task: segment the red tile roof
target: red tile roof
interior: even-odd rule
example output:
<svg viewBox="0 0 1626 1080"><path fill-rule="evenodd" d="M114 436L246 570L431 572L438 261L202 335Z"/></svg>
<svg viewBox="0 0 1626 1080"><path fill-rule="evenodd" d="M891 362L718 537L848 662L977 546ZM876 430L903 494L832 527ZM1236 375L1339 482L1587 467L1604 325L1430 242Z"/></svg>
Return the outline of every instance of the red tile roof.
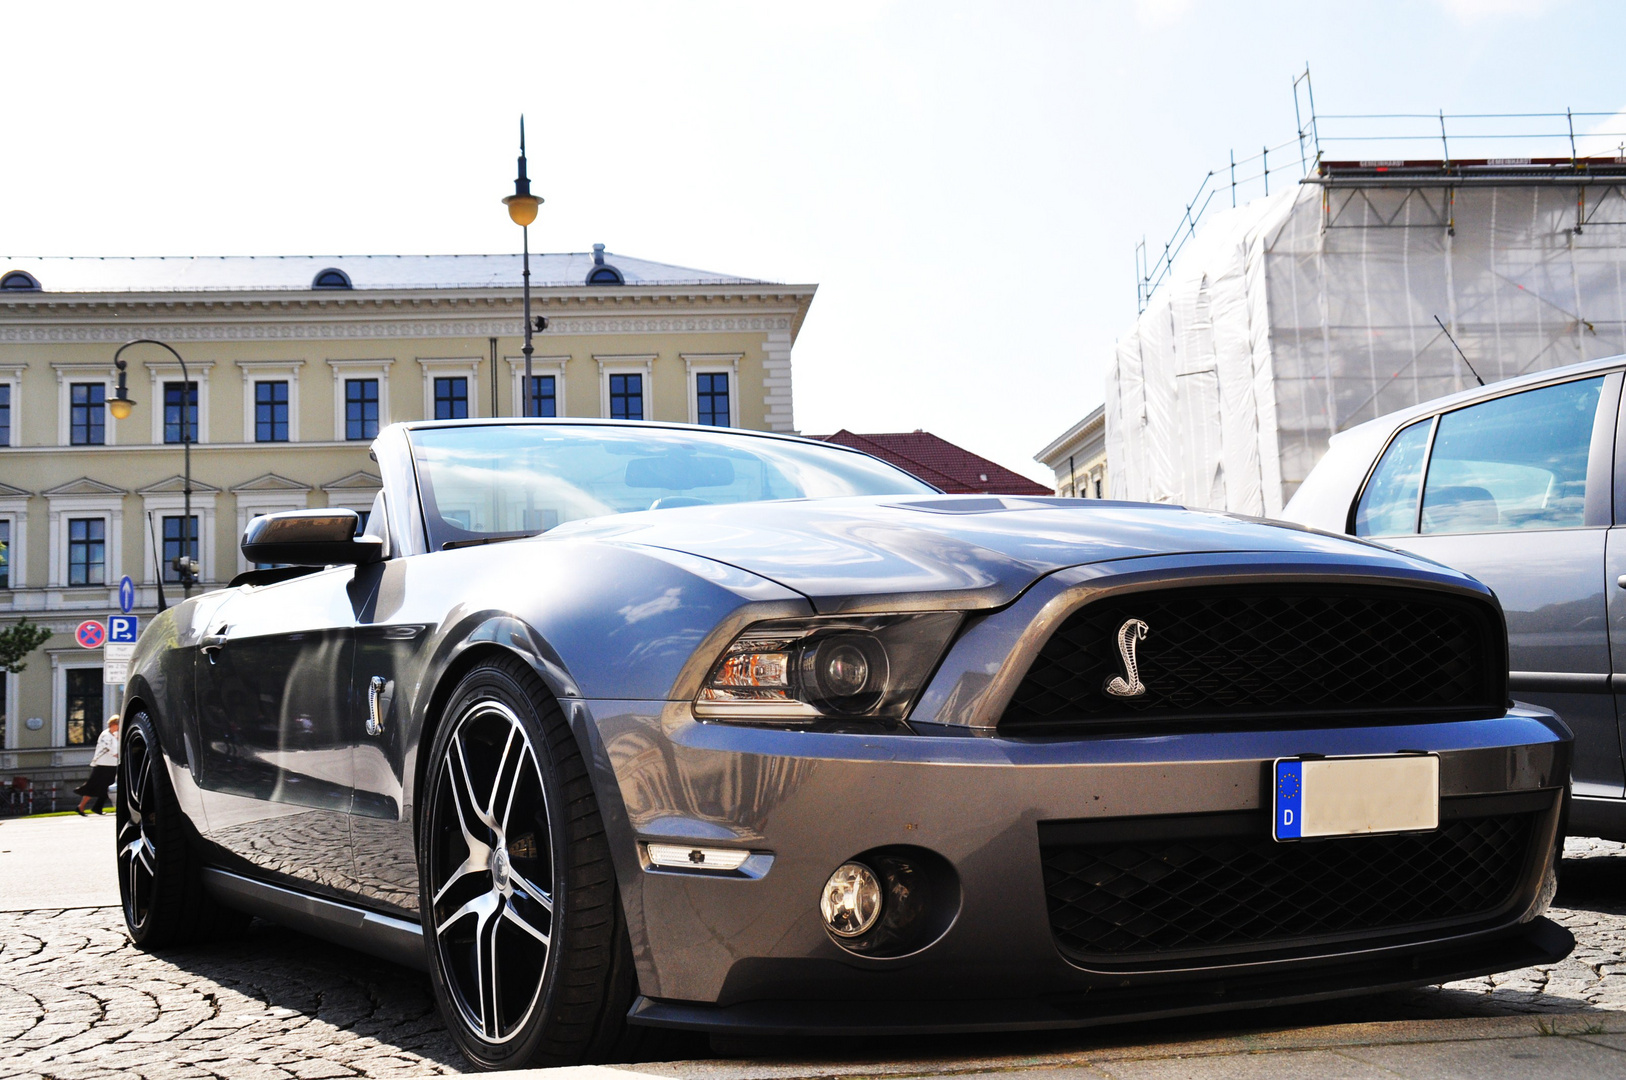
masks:
<svg viewBox="0 0 1626 1080"><path fill-rule="evenodd" d="M834 434L810 437L855 448L886 461L951 494L1051 495L1052 489L930 433L918 430L911 433L858 434L842 429Z"/></svg>

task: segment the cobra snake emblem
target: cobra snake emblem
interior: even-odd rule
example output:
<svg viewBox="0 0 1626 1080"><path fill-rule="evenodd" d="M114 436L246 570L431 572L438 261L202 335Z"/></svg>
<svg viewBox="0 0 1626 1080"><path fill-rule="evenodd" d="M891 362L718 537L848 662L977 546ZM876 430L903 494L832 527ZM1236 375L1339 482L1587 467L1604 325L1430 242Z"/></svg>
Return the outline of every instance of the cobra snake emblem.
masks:
<svg viewBox="0 0 1626 1080"><path fill-rule="evenodd" d="M1139 619L1129 619L1122 624L1117 633L1117 641L1126 676L1113 675L1105 684L1105 692L1112 696L1123 698L1137 697L1146 693L1146 686L1140 681L1136 653L1137 643L1148 636L1150 625Z"/></svg>

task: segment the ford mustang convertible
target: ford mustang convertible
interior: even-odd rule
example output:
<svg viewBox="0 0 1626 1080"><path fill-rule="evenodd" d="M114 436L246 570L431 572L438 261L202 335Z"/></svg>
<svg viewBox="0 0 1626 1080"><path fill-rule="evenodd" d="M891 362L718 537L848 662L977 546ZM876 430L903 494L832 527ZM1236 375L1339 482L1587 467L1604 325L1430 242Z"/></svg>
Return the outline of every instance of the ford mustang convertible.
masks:
<svg viewBox="0 0 1626 1080"><path fill-rule="evenodd" d="M127 688L117 824L122 909L136 943L153 948L227 930L253 914L426 969L450 1032L481 1067L624 1059L650 1029L799 1035L1040 1029L1370 993L1558 960L1574 941L1546 917L1567 800L1571 736L1553 713L1509 702L1506 624L1494 595L1467 576L1406 554L1300 528L1170 507L1066 499L947 496L862 453L790 437L639 422L474 420L393 425L373 445L384 487L367 518L335 508L269 514L248 524L241 549L259 568L155 618L138 643Z"/></svg>

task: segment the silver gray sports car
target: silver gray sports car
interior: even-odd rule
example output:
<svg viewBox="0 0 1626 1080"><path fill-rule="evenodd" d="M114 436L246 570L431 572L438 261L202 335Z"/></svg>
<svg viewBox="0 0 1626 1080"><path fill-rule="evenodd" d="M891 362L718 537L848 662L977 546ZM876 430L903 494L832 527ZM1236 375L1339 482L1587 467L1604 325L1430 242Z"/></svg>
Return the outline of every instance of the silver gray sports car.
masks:
<svg viewBox="0 0 1626 1080"><path fill-rule="evenodd" d="M360 535L354 511L307 509L252 521L241 547L260 568L156 618L139 641L127 690L117 825L121 891L130 932L146 948L231 929L252 913L427 969L448 1026L473 1062L489 1067L625 1058L637 1033L654 1028L809 1034L1048 1028L1366 993L1557 960L1573 939L1545 918L1566 802L1571 736L1551 713L1509 704L1506 626L1494 596L1469 577L1405 554L1298 528L1162 506L1040 498L949 497L864 454L795 438L647 423L485 420L394 425L373 444L384 485Z"/></svg>

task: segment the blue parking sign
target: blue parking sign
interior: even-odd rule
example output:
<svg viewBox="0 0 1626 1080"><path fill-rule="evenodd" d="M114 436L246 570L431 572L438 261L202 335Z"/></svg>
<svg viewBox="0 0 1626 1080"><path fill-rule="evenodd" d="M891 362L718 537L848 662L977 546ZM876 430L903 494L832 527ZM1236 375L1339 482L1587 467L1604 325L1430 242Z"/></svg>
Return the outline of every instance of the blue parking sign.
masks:
<svg viewBox="0 0 1626 1080"><path fill-rule="evenodd" d="M138 636L138 617L130 615L110 616L108 620L108 642L118 644L135 644Z"/></svg>

